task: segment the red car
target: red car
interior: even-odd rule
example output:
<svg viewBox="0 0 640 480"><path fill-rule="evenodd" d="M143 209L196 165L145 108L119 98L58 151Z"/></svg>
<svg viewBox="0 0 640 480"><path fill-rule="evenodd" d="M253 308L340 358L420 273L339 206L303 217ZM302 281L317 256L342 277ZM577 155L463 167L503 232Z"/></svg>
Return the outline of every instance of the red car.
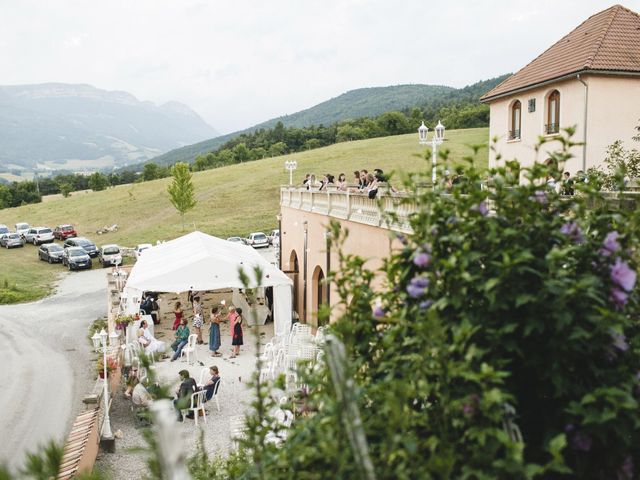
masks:
<svg viewBox="0 0 640 480"><path fill-rule="evenodd" d="M77 237L77 233L72 225L67 224L65 225L60 225L55 228L53 233L55 238L59 240L65 240L68 238Z"/></svg>

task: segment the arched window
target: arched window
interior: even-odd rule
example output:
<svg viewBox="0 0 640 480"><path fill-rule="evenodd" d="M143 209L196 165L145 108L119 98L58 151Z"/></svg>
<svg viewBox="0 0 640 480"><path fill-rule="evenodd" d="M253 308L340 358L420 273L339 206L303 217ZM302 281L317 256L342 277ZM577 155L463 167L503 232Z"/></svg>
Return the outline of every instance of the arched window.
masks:
<svg viewBox="0 0 640 480"><path fill-rule="evenodd" d="M510 115L511 118L509 136L509 140L521 139L521 103L518 99L512 105Z"/></svg>
<svg viewBox="0 0 640 480"><path fill-rule="evenodd" d="M547 122L545 128L545 134L554 134L559 132L560 116L560 94L557 90L553 90L547 98Z"/></svg>

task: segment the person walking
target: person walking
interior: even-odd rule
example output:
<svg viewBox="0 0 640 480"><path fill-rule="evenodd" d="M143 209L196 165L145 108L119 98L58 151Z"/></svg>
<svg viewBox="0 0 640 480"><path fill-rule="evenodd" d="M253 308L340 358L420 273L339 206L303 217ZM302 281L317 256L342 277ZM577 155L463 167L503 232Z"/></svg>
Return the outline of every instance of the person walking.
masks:
<svg viewBox="0 0 640 480"><path fill-rule="evenodd" d="M174 324L173 322L172 330L177 330L177 329L181 323L183 315L183 311L179 300L175 305L173 313L174 313L175 317Z"/></svg>
<svg viewBox="0 0 640 480"><path fill-rule="evenodd" d="M242 324L243 320L241 307L236 309L237 316L234 323L233 330L232 344L233 352L230 358L234 358L238 356L240 352L240 346L243 345L243 333Z"/></svg>
<svg viewBox="0 0 640 480"><path fill-rule="evenodd" d="M218 351L221 345L220 326L220 322L221 320L218 306L214 306L211 311L209 322L210 322L209 339L209 350L212 352L210 356L217 357L222 355Z"/></svg>

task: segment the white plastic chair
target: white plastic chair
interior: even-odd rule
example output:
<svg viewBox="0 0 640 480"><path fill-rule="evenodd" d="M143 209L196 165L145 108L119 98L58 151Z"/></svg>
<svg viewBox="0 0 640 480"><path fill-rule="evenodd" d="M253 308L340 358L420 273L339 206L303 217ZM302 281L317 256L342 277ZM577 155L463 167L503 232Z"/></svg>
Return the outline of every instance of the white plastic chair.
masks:
<svg viewBox="0 0 640 480"><path fill-rule="evenodd" d="M196 427L198 426L198 422L199 412L202 412L204 419L205 424L207 423L206 412L204 406L205 402L204 400L206 391L203 390L196 392L191 395L190 406L187 410L181 410L182 417L184 422L187 413L184 412L193 412Z"/></svg>
<svg viewBox="0 0 640 480"><path fill-rule="evenodd" d="M222 383L222 379L221 379L215 384L213 394L210 400L208 401L215 401L218 412L220 412L220 407L219 403L218 394L220 387Z"/></svg>
<svg viewBox="0 0 640 480"><path fill-rule="evenodd" d="M198 387L203 387L205 382L205 378L209 372L209 367L203 367L201 370L199 377L199 380L197 384Z"/></svg>
<svg viewBox="0 0 640 480"><path fill-rule="evenodd" d="M196 333L189 336L187 345L182 349L181 354L181 361L186 353L187 362L190 366L191 362L191 354L193 354L194 360L198 360L196 347L197 337Z"/></svg>

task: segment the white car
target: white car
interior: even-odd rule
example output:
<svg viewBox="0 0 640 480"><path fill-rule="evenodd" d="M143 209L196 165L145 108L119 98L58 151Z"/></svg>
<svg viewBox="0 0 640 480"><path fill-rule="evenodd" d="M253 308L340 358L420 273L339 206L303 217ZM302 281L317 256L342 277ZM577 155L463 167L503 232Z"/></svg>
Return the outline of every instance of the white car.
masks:
<svg viewBox="0 0 640 480"><path fill-rule="evenodd" d="M255 248L265 247L269 247L269 240L266 234L262 232L253 232L248 236L247 240L247 244Z"/></svg>
<svg viewBox="0 0 640 480"><path fill-rule="evenodd" d="M272 245L276 245L279 243L280 231L279 229L273 229L268 237L269 239L269 243Z"/></svg>
<svg viewBox="0 0 640 480"><path fill-rule="evenodd" d="M25 234L29 231L30 227L31 226L27 223L22 222L20 223L16 223L15 226L15 233L17 233L23 237L24 239Z"/></svg>
<svg viewBox="0 0 640 480"><path fill-rule="evenodd" d="M31 243L36 246L46 243L52 243L54 239L53 231L47 227L34 227L28 229L24 236L26 242Z"/></svg>
<svg viewBox="0 0 640 480"><path fill-rule="evenodd" d="M117 266L122 264L122 257L120 249L118 245L112 244L102 246L98 254L98 259L102 266L105 267L112 265L113 266Z"/></svg>
<svg viewBox="0 0 640 480"><path fill-rule="evenodd" d="M143 251L147 249L152 247L154 245L147 243L143 243L145 244L140 244L135 248L134 253L136 259L140 258L141 255Z"/></svg>

